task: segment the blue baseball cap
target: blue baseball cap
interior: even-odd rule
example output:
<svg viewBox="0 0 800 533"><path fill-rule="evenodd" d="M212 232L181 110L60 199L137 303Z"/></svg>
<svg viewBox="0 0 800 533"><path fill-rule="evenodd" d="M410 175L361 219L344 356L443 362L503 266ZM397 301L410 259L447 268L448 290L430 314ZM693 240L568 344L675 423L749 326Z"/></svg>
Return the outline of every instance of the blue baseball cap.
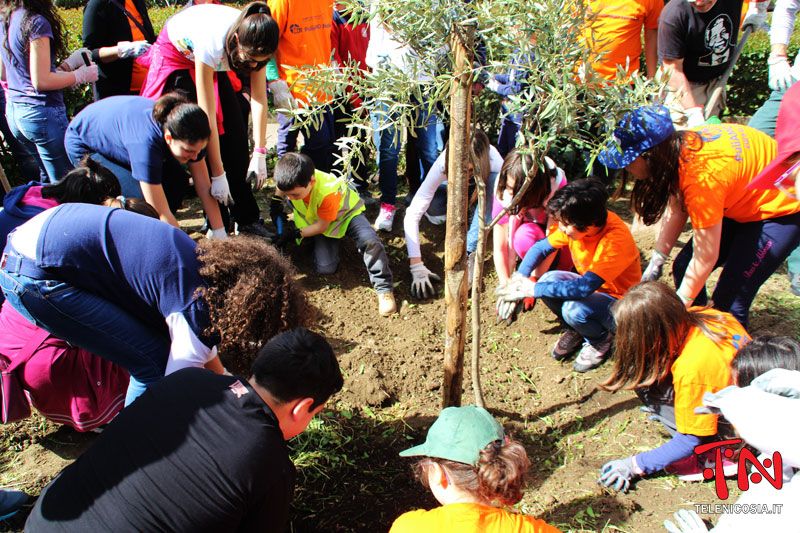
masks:
<svg viewBox="0 0 800 533"><path fill-rule="evenodd" d="M626 167L645 151L659 144L665 140L675 131L669 111L664 105L652 105L638 108L626 114L615 128L613 137L604 151L599 154L598 159L603 165L611 169L621 169Z"/></svg>

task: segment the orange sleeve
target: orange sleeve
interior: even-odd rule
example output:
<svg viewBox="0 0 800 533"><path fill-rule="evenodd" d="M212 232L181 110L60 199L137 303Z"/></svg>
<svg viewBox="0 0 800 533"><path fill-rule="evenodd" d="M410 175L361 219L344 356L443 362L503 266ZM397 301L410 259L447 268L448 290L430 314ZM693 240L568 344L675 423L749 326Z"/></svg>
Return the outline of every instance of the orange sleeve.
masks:
<svg viewBox="0 0 800 533"><path fill-rule="evenodd" d="M342 194L338 192L327 195L323 200L317 210L317 214L318 218L329 222L336 220L342 201Z"/></svg>
<svg viewBox="0 0 800 533"><path fill-rule="evenodd" d="M555 224L550 227L550 233L547 238L549 243L552 247L557 248L567 247L569 244L569 240L567 236L557 228L559 227Z"/></svg>
<svg viewBox="0 0 800 533"><path fill-rule="evenodd" d="M267 0L267 4L270 10L272 18L277 22L281 36L285 33L288 18L289 4L289 0Z"/></svg>
<svg viewBox="0 0 800 533"><path fill-rule="evenodd" d="M646 11L647 9L644 25L645 29L658 29L658 20L664 7L664 2L661 0L646 0Z"/></svg>
<svg viewBox="0 0 800 533"><path fill-rule="evenodd" d="M623 224L621 229L616 223L607 234L599 241L592 257L586 266L586 270L590 271L603 279L611 287L619 277L630 268L632 264L639 259L639 251L629 231L625 234L627 229Z"/></svg>

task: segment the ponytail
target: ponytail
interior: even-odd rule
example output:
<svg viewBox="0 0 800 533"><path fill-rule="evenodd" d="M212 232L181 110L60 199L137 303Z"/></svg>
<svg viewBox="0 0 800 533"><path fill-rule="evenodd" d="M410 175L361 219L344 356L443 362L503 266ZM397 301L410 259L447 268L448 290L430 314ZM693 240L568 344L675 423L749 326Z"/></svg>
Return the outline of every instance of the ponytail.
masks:
<svg viewBox="0 0 800 533"><path fill-rule="evenodd" d="M268 60L257 61L254 66L245 58L272 56L277 50L280 32L277 22L272 18L270 9L266 3L261 1L254 1L243 8L239 16L228 31L225 41L225 50L229 66L232 70L245 73L259 71L266 66Z"/></svg>
<svg viewBox="0 0 800 533"><path fill-rule="evenodd" d="M176 92L172 92L161 96L153 105L153 118L163 131L168 131L174 139L188 142L192 144L209 139L211 132L208 117L204 110L194 103L189 103L184 96Z"/></svg>
<svg viewBox="0 0 800 533"><path fill-rule="evenodd" d="M60 204L69 203L77 203L102 204L106 198L121 195L121 187L115 175L107 168L86 155L77 167L68 173L58 182L43 186L42 191L42 197L56 199Z"/></svg>

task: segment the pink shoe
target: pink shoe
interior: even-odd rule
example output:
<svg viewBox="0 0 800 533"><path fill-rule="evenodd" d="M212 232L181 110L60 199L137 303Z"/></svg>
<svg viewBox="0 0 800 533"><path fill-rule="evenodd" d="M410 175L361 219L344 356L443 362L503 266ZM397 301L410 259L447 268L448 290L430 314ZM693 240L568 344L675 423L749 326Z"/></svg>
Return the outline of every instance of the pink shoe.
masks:
<svg viewBox="0 0 800 533"><path fill-rule="evenodd" d="M700 482L705 480L704 473L705 469L710 469L715 472L715 451L713 455L705 453L698 456L692 455L669 465L664 469L667 473L675 475L682 481L691 482ZM738 472L738 464L724 457L723 458L723 473L726 478L731 478L736 476Z"/></svg>
<svg viewBox="0 0 800 533"><path fill-rule="evenodd" d="M381 203L379 214L374 224L374 229L388 232L392 231L393 222L395 214L397 208L393 205L385 203Z"/></svg>

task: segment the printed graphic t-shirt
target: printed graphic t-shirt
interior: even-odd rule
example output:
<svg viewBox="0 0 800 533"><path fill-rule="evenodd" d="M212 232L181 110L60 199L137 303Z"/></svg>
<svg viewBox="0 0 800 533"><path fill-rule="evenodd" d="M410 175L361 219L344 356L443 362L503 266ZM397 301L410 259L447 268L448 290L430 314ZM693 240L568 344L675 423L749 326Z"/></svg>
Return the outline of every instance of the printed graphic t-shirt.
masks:
<svg viewBox="0 0 800 533"><path fill-rule="evenodd" d="M691 151L694 146L690 143L684 149L679 169L680 189L693 229L711 228L725 217L740 222L759 221L800 212L800 201L792 199L775 189L759 190L749 190L744 187L777 155L777 144L773 139L758 130L737 124L721 124L694 128L704 141L699 151Z"/></svg>
<svg viewBox="0 0 800 533"><path fill-rule="evenodd" d="M168 20L166 25L170 42L182 54L192 61L198 58L205 64L211 67L216 71L225 71L230 70L224 49L225 38L228 31L240 14L240 10L228 6L215 4L204 4L193 6L179 12Z"/></svg>
<svg viewBox="0 0 800 533"><path fill-rule="evenodd" d="M558 529L549 525L543 521L526 515L513 514L505 510L478 504L466 503L456 503L446 505L430 510L418 510L405 513L395 520L389 533L417 533L425 531L440 533L452 532L465 533L560 533Z"/></svg>

